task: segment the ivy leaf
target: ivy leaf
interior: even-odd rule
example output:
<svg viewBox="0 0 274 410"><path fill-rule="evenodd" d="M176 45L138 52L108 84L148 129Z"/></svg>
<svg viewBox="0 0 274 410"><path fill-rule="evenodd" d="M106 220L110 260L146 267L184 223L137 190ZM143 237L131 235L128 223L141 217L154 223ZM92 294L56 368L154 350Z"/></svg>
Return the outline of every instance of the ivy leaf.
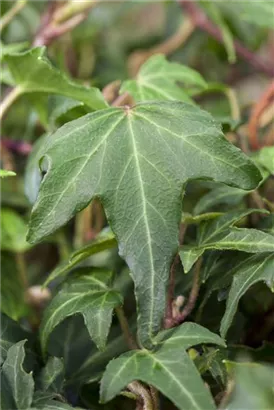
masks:
<svg viewBox="0 0 274 410"><path fill-rule="evenodd" d="M120 93L127 92L133 97L136 102L142 102L146 100L176 100L190 102L192 101L184 88L181 87L176 83L180 82L186 87L193 87L199 90L207 89L207 84L198 72L186 66L176 63L168 62L164 55L154 55L147 60L142 66L138 73L136 80L130 80L124 81L120 89Z"/></svg>
<svg viewBox="0 0 274 410"><path fill-rule="evenodd" d="M4 403L11 402L8 396L12 396L13 405L12 408L20 410L29 409L31 406L34 389L34 381L31 373L26 373L23 367L23 363L25 358L25 354L24 345L26 341L24 340L17 343L10 348L7 353L7 357L3 365L2 370L2 380L4 388L1 393L3 394L2 398ZM8 410L8 409L5 405L1 408Z"/></svg>
<svg viewBox="0 0 274 410"><path fill-rule="evenodd" d="M28 339L32 336L27 331L20 327L20 325L5 314L1 313L1 334L0 339L1 361L1 365L6 358L9 348L17 342L23 339Z"/></svg>
<svg viewBox="0 0 274 410"><path fill-rule="evenodd" d="M249 288L254 284L260 281L265 281L268 286L273 290L274 288L274 252L268 254L254 255L249 258L234 268L233 274L233 280L227 301L225 314L222 320L220 330L222 336L225 336L235 314L240 299Z"/></svg>
<svg viewBox="0 0 274 410"><path fill-rule="evenodd" d="M30 154L28 157L28 159L24 179L24 188L25 194L29 200L32 205L37 198L40 184L42 180L42 176L40 172L39 165L39 160L43 154L44 150L44 143L49 134L44 134L36 141Z"/></svg>
<svg viewBox="0 0 274 410"><path fill-rule="evenodd" d="M67 317L78 313L82 314L90 336L98 347L100 349L104 349L111 322L113 308L122 303L122 298L118 292L108 286L112 278L112 273L105 270L87 268L83 268L77 270L71 278L65 283L46 309L41 325L41 330L40 334L42 350L45 355L45 353L49 337L54 328Z"/></svg>
<svg viewBox="0 0 274 410"><path fill-rule="evenodd" d="M18 87L18 94L41 92L55 94L60 94L83 102L96 111L108 107L99 89L91 87L89 88L76 83L67 77L60 71L52 65L45 55L46 49L45 47L36 47L25 52L5 56L4 60L7 64L13 78L14 82Z"/></svg>
<svg viewBox="0 0 274 410"><path fill-rule="evenodd" d="M203 222L199 226L197 244L193 246L183 246L180 251L179 254L186 273L188 272L199 257L208 249L222 250L226 249L243 251L252 253L263 252L274 252L274 239L271 235L255 229L235 228L231 227L242 218L254 212L267 213L265 210L260 210L248 209L241 211L236 211L225 214L217 218Z"/></svg>
<svg viewBox="0 0 274 410"><path fill-rule="evenodd" d="M3 250L15 252L24 252L30 248L30 246L27 242L25 238L27 233L27 225L23 219L17 213L10 209L6 208L7 209L1 209L1 232L2 236L1 241L1 249Z"/></svg>
<svg viewBox="0 0 274 410"><path fill-rule="evenodd" d="M0 61L2 61L5 56L9 54L12 54L20 52L29 47L29 43L27 42L22 42L7 44L3 44L1 41L0 48Z"/></svg>
<svg viewBox="0 0 274 410"><path fill-rule="evenodd" d="M265 168L270 172L270 174L274 175L274 147L264 147L257 153L256 154L254 158L259 164L260 165Z"/></svg>
<svg viewBox="0 0 274 410"><path fill-rule="evenodd" d="M64 275L71 270L74 266L78 264L92 255L98 253L116 246L117 244L114 234L111 232L103 232L89 244L77 250L71 254L69 260L63 262L56 267L49 276L45 282L44 286L46 286L51 282L57 278Z"/></svg>
<svg viewBox="0 0 274 410"><path fill-rule="evenodd" d="M219 28L221 32L223 40L224 45L228 56L228 60L231 64L235 63L237 59L234 44L233 34L231 32L229 27L223 17L222 14L219 9L212 1L207 1L209 2L200 2L200 5L204 7L208 15Z"/></svg>
<svg viewBox="0 0 274 410"><path fill-rule="evenodd" d="M167 281L171 262L178 246L178 228L181 214L182 190L188 179L208 178L250 190L260 182L261 175L251 160L224 139L219 127L210 115L194 106L178 102L142 103L132 108L113 108L87 115L60 128L48 141L43 164L44 169L49 165L47 174L42 182L40 192L32 213L28 238L31 243L37 242L64 224L78 211L86 207L93 197L99 197L103 204L112 229L117 238L120 254L127 262L134 280L139 312L139 340L145 345L149 345L154 335L159 329L164 311Z"/></svg>
<svg viewBox="0 0 274 410"><path fill-rule="evenodd" d="M170 334L170 338L164 341L157 350L153 351L143 350L132 351L124 354L118 358L111 361L108 365L101 381L101 401L104 403L110 400L118 394L126 386L134 380L139 380L152 385L168 398L180 409L214 409L215 407L209 391L205 386L197 370L185 349L191 345L203 342L207 343L209 338L211 343L225 345L220 337L206 330L206 334L205 341L202 327L194 324L185 323L177 328L172 334L169 330L165 335ZM211 333L211 337L207 337Z"/></svg>
<svg viewBox="0 0 274 410"><path fill-rule="evenodd" d="M47 392L58 393L61 391L64 381L64 370L65 372L64 366L63 359L55 357L50 357L47 362L45 366L41 371L38 378L38 384L37 382L38 388L42 391Z"/></svg>
<svg viewBox="0 0 274 410"><path fill-rule="evenodd" d="M22 285L22 280L19 274L18 269L15 262L13 257L6 253L1 254L1 311L7 315L14 320L18 320L28 314L29 308L26 302L25 297L25 291Z"/></svg>
<svg viewBox="0 0 274 410"><path fill-rule="evenodd" d="M242 20L253 24L261 27L273 29L274 12L273 3L272 1L266 0L256 1L253 0L248 2L248 7L246 7L246 3L242 1L234 2L231 4L222 3L221 6L225 8L229 6L233 8L234 13Z"/></svg>
<svg viewBox="0 0 274 410"><path fill-rule="evenodd" d="M223 204L232 205L230 206L239 204L242 200L249 192L241 189L230 187L224 185L220 185L203 195L202 197L197 203L194 209L194 215L198 215L207 211L211 208Z"/></svg>

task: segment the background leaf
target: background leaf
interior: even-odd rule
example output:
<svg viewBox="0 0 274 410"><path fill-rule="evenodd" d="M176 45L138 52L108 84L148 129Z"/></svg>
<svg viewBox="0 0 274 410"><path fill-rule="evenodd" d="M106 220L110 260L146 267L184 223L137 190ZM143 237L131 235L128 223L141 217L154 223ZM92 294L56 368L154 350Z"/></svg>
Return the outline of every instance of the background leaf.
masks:
<svg viewBox="0 0 274 410"><path fill-rule="evenodd" d="M272 289L274 289L274 254L273 252L269 254L254 255L240 265L235 267L234 272L232 285L228 296L225 314L222 320L220 330L223 337L224 337L231 323L241 297L247 290L251 286L257 282L261 281L265 281L268 286Z"/></svg>
<svg viewBox="0 0 274 410"><path fill-rule="evenodd" d="M60 71L52 66L49 61L45 56L46 47L36 47L25 52L11 55L6 55L4 59L8 66L13 78L14 82L19 88L21 94L25 93L42 92L55 94L59 94L76 99L78 99L86 104L93 109L102 109L108 106L107 105L100 91L96 88L88 88L74 82L67 77Z"/></svg>
<svg viewBox="0 0 274 410"><path fill-rule="evenodd" d="M205 344L207 343L210 332L202 329L200 326L186 323L176 329L173 334L169 332L170 337L162 343L161 347L154 352L143 350L128 352L118 358L111 361L108 365L101 381L101 398L102 402L106 402L112 399L116 395L128 384L134 380L140 380L146 383L151 384L158 389L166 396L180 409L214 409L215 407L212 399L208 390L204 385L192 361L184 349L193 344L201 343L206 332ZM224 343L218 336L211 333L210 342L220 344ZM168 378L169 383L165 382Z"/></svg>
<svg viewBox="0 0 274 410"><path fill-rule="evenodd" d="M67 317L79 313L83 315L87 328L91 337L99 349L104 349L112 318L112 312L115 307L122 303L122 299L118 292L108 287L111 281L112 273L108 271L88 268L83 268L75 272L69 280L63 285L61 290L53 299L45 311L41 327L41 333L40 333L42 349L43 353L45 353L48 341L49 335L58 324Z"/></svg>
<svg viewBox="0 0 274 410"><path fill-rule="evenodd" d="M23 340L10 347L7 353L7 357L2 368L2 376L3 388L1 392L3 403L3 410L11 410L4 405L11 402L8 396L12 395L12 399L14 404L12 408L20 410L29 409L31 405L34 389L34 381L31 373L29 374L25 372L23 365L25 354L24 348L25 340Z"/></svg>
<svg viewBox="0 0 274 410"><path fill-rule="evenodd" d="M1 245L1 249L4 250L18 252L24 252L30 248L29 244L26 240L27 229L27 225L23 219L15 212L10 209L6 209L2 208L1 211L1 232L2 236Z"/></svg>
<svg viewBox="0 0 274 410"><path fill-rule="evenodd" d="M119 93L127 92L133 97L136 102L142 102L148 100L175 100L191 102L191 99L188 95L187 91L190 86L192 89L201 90L205 89L208 86L199 73L189 67L176 63L168 62L165 57L166 56L160 54L150 57L142 66L138 73L136 80L127 80L123 82ZM180 81L181 86L177 85Z"/></svg>
<svg viewBox="0 0 274 410"><path fill-rule="evenodd" d="M111 248L117 245L117 243L114 234L111 232L102 232L89 244L79 249L72 253L68 261L65 261L58 265L51 273L47 279L44 286L48 285L52 281L58 277L63 276L73 268L73 267L89 257L95 254Z"/></svg>
<svg viewBox="0 0 274 410"><path fill-rule="evenodd" d="M186 273L189 271L198 258L202 255L204 251L209 249L218 250L222 250L226 249L231 250L237 250L251 253L264 252L273 252L274 248L274 238L270 235L259 230L243 228L234 228L233 225L242 218L254 212L265 213L268 211L248 209L241 211L236 211L229 213L227 213L217 218L203 222L199 225L197 245L182 246L179 254Z"/></svg>
<svg viewBox="0 0 274 410"><path fill-rule="evenodd" d="M38 384L37 382L38 387L41 391L48 392L58 393L61 391L64 381L64 364L62 359L55 357L50 357L47 362L45 366L41 371L38 377Z"/></svg>
<svg viewBox="0 0 274 410"><path fill-rule="evenodd" d="M224 139L219 127L208 114L191 105L175 102L138 104L128 112L123 109L115 108L87 115L62 127L56 134L49 139L45 156L46 162L50 161L50 168L41 185L41 190L32 213L28 238L32 243L40 240L65 223L78 211L85 207L94 196L99 196L102 202L114 233L118 241L120 254L127 262L134 279L139 309L139 337L142 344L149 345L155 333L159 329L164 310L167 279L171 262L177 247L178 230L181 208L181 191L187 180L204 177L249 189L258 184L261 178L258 170L248 158ZM123 146L123 157L119 154ZM158 147L156 155L154 145ZM139 243L143 244L140 250Z"/></svg>
<svg viewBox="0 0 274 410"><path fill-rule="evenodd" d="M1 337L0 341L1 357L1 366L6 357L7 357L7 353L10 347L15 344L21 340L25 339L31 339L32 335L24 329L16 322L6 315L1 312Z"/></svg>

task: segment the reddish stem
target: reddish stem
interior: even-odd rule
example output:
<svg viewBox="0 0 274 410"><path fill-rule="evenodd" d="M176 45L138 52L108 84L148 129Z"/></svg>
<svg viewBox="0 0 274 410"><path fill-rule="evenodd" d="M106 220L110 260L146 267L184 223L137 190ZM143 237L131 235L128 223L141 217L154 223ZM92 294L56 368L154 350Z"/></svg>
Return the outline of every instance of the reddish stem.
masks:
<svg viewBox="0 0 274 410"><path fill-rule="evenodd" d="M259 121L261 116L265 110L269 105L274 98L274 81L272 81L272 82L263 94L258 102L255 104L253 109L251 115L248 126L249 132L249 142L252 149L255 150L259 149L260 147L257 130L258 129Z"/></svg>

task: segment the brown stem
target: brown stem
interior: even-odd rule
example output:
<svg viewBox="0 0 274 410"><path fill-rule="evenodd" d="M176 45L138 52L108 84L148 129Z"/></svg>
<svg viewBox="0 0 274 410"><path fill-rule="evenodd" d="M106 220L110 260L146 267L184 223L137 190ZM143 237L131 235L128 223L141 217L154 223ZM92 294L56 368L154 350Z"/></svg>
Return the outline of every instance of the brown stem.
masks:
<svg viewBox="0 0 274 410"><path fill-rule="evenodd" d="M164 328L168 328L172 327L173 323L173 303L174 297L175 283L176 269L180 259L178 252L175 257L171 267L170 274L167 299L166 313L164 321ZM179 241L179 245L182 245L185 235L187 227L187 224L181 224L180 228Z"/></svg>
<svg viewBox="0 0 274 410"><path fill-rule="evenodd" d="M252 149L255 150L259 149L260 147L257 130L259 126L259 124L260 118L267 107L269 106L271 102L274 98L274 81L272 81L269 86L263 94L259 101L256 103L252 111L249 122L248 126L249 132L249 142Z"/></svg>
<svg viewBox="0 0 274 410"><path fill-rule="evenodd" d="M179 324L183 322L190 314L194 308L196 303L197 298L199 293L200 285L200 273L202 262L202 257L200 257L196 263L194 268L194 272L192 288L187 302L181 313L176 317L178 318L174 318L174 322L175 324Z"/></svg>
<svg viewBox="0 0 274 410"><path fill-rule="evenodd" d="M136 50L129 56L128 61L128 68L129 74L132 78L138 73L139 69L144 62L153 55L158 54L162 54L167 55L172 53L185 43L194 30L195 28L190 18L186 18L183 23L175 33L170 37L162 43L157 45L149 50Z"/></svg>
<svg viewBox="0 0 274 410"><path fill-rule="evenodd" d="M27 271L25 258L23 253L19 252L18 251L15 255L16 263L22 286L25 291L28 287L28 284Z"/></svg>
<svg viewBox="0 0 274 410"><path fill-rule="evenodd" d="M199 8L194 0L191 1L187 0L177 0L181 6L189 15L192 20L193 24L197 27L206 32L217 40L218 42L223 43L223 37L221 32L210 20L203 11ZM273 64L267 63L263 61L257 56L240 43L238 40L234 40L234 47L238 55L248 61L253 67L259 71L263 72L267 75L271 77L274 75L274 69Z"/></svg>
<svg viewBox="0 0 274 410"><path fill-rule="evenodd" d="M132 97L128 94L130 93L126 92L120 95L112 102L112 106L117 107L123 106L126 105L131 105L132 103Z"/></svg>
<svg viewBox="0 0 274 410"><path fill-rule="evenodd" d="M136 395L141 398L143 406L142 409L145 410L157 410L155 409L154 408L152 398L149 392L141 383L137 381L132 381L127 387L130 391Z"/></svg>
<svg viewBox="0 0 274 410"><path fill-rule="evenodd" d="M115 311L117 316L123 333L128 345L129 349L133 350L138 349L138 346L134 339L129 327L129 325L123 309L122 306L119 306L115 308Z"/></svg>

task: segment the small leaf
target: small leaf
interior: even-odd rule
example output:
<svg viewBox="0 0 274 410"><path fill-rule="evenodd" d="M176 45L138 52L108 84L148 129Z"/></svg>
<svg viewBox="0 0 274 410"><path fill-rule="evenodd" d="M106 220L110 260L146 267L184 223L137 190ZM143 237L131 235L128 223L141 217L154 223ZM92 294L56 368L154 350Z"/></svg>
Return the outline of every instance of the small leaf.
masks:
<svg viewBox="0 0 274 410"><path fill-rule="evenodd" d="M15 263L13 258L9 255L3 252L1 259L1 311L7 315L14 320L18 320L28 314L29 308L26 303L25 296L25 290L23 285L22 287L22 280L19 275L18 269Z"/></svg>
<svg viewBox="0 0 274 410"><path fill-rule="evenodd" d="M239 150L226 141L217 125L209 114L192 105L176 102L159 102L135 105L132 109L112 108L92 113L65 125L49 138L42 167L47 173L42 182L40 192L32 213L28 238L30 242L37 242L64 224L79 211L89 204L93 197L99 197L103 205L119 245L119 253L127 262L134 280L139 312L138 318L140 342L144 345L149 346L154 335L159 330L164 312L167 282L171 263L178 246L178 230L181 212L182 190L188 179L209 178L246 189L252 189L260 182L261 176L254 163Z"/></svg>
<svg viewBox="0 0 274 410"><path fill-rule="evenodd" d="M156 336L155 341L157 344L161 343L165 343L165 346L179 345L185 349L187 349L193 346L203 343L210 343L225 346L224 340L204 327L195 323L187 322L177 327L162 331Z"/></svg>
<svg viewBox="0 0 274 410"><path fill-rule="evenodd" d="M262 252L270 252L274 251L274 238L266 233L255 229L235 228L232 227L234 224L244 217L254 212L267 213L265 210L261 210L247 209L248 210L230 212L212 220L205 221L199 225L197 244L193 246L182 246L179 254L186 273L190 270L193 265L205 250L211 249L220 250L236 250L253 253Z"/></svg>
<svg viewBox="0 0 274 410"><path fill-rule="evenodd" d="M221 3L222 7L232 7L235 14L243 21L251 23L255 25L260 26L266 28L273 29L274 14L273 1L265 0L256 1L253 0L248 2L248 8L244 1L238 1L231 4L225 3L227 2Z"/></svg>
<svg viewBox="0 0 274 410"><path fill-rule="evenodd" d="M254 160L260 164L258 165L260 165L265 168L270 172L270 174L274 175L274 146L270 147L265 147L258 151L254 157Z"/></svg>
<svg viewBox="0 0 274 410"><path fill-rule="evenodd" d="M17 342L23 339L28 339L32 336L27 331L20 327L20 325L5 314L1 313L1 336L0 340L1 360L1 365L6 358L9 348Z"/></svg>
<svg viewBox="0 0 274 410"><path fill-rule="evenodd" d="M230 187L224 185L220 185L210 191L201 198L197 203L194 209L194 215L199 215L218 205L226 204L229 205L235 205L239 204L242 200L249 192L241 189Z"/></svg>
<svg viewBox="0 0 274 410"><path fill-rule="evenodd" d="M182 83L185 87L195 87L199 90L204 89L208 86L199 73L189 67L176 63L168 62L164 55L154 55L147 60L142 66L138 73L136 80L128 80L123 83L120 90L120 93L127 92L133 97L136 102L143 102L147 100L176 100L190 102L192 102L186 91L188 90L177 84L178 82Z"/></svg>
<svg viewBox="0 0 274 410"><path fill-rule="evenodd" d="M39 160L43 154L44 150L44 143L49 134L44 134L36 141L30 154L28 157L27 163L24 180L24 188L25 194L29 200L32 205L37 198L40 184L42 180L42 176L39 167Z"/></svg>
<svg viewBox="0 0 274 410"><path fill-rule="evenodd" d="M95 238L91 243L83 247L72 253L69 260L63 262L56 267L51 273L45 282L44 286L46 286L55 279L65 275L67 273L75 266L92 255L96 254L105 250L115 247L117 244L114 234L111 232L103 232Z"/></svg>
<svg viewBox="0 0 274 410"><path fill-rule="evenodd" d="M234 376L235 382L235 387L228 404L226 406L226 410L233 410L246 409L250 410L267 409L272 409L274 401L273 381L274 379L274 369L273 365L249 362L238 362L240 363L226 361L226 365L230 367Z"/></svg>
<svg viewBox="0 0 274 410"><path fill-rule="evenodd" d="M6 55L11 54L17 53L29 47L29 43L27 42L21 42L17 43L5 44L1 43L0 48L0 61L2 61L2 60Z"/></svg>
<svg viewBox="0 0 274 410"><path fill-rule="evenodd" d="M235 265L234 271L229 273L234 276L227 301L225 314L222 320L220 330L223 337L225 336L235 314L240 299L249 288L254 284L260 281L265 281L268 286L272 289L274 289L274 252L269 254L253 255L236 267Z"/></svg>
<svg viewBox="0 0 274 410"><path fill-rule="evenodd" d="M1 169L0 170L0 177L2 178L12 176L16 176L16 173L12 171Z"/></svg>
<svg viewBox="0 0 274 410"><path fill-rule="evenodd" d="M38 377L38 381L37 385L40 390L45 392L60 393L64 382L64 364L62 359L55 357L50 357L47 362L45 366L41 371Z"/></svg>
<svg viewBox="0 0 274 410"><path fill-rule="evenodd" d="M41 326L40 336L43 354L45 354L49 336L55 327L67 317L78 313L82 314L91 338L100 349L104 349L112 318L112 312L115 307L123 302L119 293L109 287L112 276L111 272L99 269L83 268L75 272L62 287L62 288L53 299L45 311Z"/></svg>
<svg viewBox="0 0 274 410"><path fill-rule="evenodd" d="M60 94L83 102L91 108L95 110L106 108L107 105L100 91L96 88L89 88L76 83L67 77L63 73L53 66L51 64L45 55L46 47L37 47L24 52L5 56L4 60L7 64L11 73L15 84L19 87L21 94L25 93L42 92L54 94Z"/></svg>
<svg viewBox="0 0 274 410"><path fill-rule="evenodd" d="M12 395L13 400L14 404L13 408L18 410L29 409L31 406L34 389L34 382L31 372L30 374L26 373L23 367L23 364L25 356L24 345L26 341L24 340L19 342L14 345L8 350L7 357L3 365L2 370L2 381L4 378L4 384L5 388L2 393L4 396L4 403L6 402L5 397L8 394ZM5 410L11 410L6 408ZM6 387L8 390L7 392Z"/></svg>
<svg viewBox="0 0 274 410"><path fill-rule="evenodd" d="M193 324L186 323L174 330L165 332L165 336L170 336L156 351L152 352L145 350L132 351L124 354L118 358L111 361L108 365L101 381L101 401L106 402L110 400L120 392L125 387L134 380L139 380L152 385L168 398L180 409L198 410L199 409L215 409L214 403L209 391L205 386L198 372L189 356L184 350L192 344L202 343L204 336L203 327ZM210 343L224 343L219 337L206 330L205 344L210 340Z"/></svg>
<svg viewBox="0 0 274 410"><path fill-rule="evenodd" d="M84 103L71 98L64 97L59 95L53 95L49 97L49 102L48 106L49 110L48 120L50 129L55 130L59 126L63 124L59 124L64 116L67 117L69 112L70 112L74 109L78 108L79 111L84 115L88 113L87 108ZM64 122L67 122L75 118L65 118L68 119Z"/></svg>
<svg viewBox="0 0 274 410"><path fill-rule="evenodd" d="M27 242L25 238L27 233L27 225L23 219L17 213L10 209L1 209L1 235L2 233L1 242L1 249L4 250L14 252L24 252L30 248L30 246Z"/></svg>

